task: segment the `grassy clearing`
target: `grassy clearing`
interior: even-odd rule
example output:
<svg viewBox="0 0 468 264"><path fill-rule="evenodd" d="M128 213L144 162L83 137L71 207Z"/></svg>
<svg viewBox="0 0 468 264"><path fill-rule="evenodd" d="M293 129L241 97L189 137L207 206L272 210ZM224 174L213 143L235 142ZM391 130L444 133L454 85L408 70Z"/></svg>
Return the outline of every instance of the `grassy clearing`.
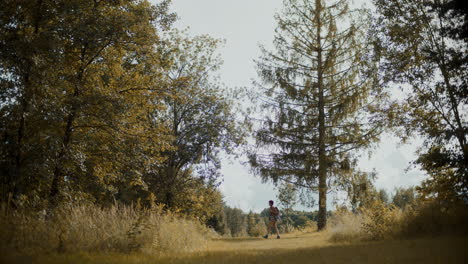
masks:
<svg viewBox="0 0 468 264"><path fill-rule="evenodd" d="M18 211L11 214L3 213L0 223L0 263L35 263L42 264L67 263L74 264L115 263L120 264L172 263L176 264L191 263L359 263L468 263L468 252L465 248L468 243L466 207L453 208L448 211L431 205L404 211L378 204L355 214L345 211L337 212L330 220L330 228L325 232L317 232L307 229L284 235L278 240L273 236L266 240L262 238L222 238L195 220L181 217L155 208L147 210L118 206L107 208L101 208L94 206L75 206L61 209L50 216Z"/></svg>
<svg viewBox="0 0 468 264"><path fill-rule="evenodd" d="M459 237L425 238L406 240L391 240L375 242L349 243L331 243L326 233L301 234L287 235L278 240L274 239L265 240L254 238L219 239L210 241L207 249L192 253L164 256L157 256L140 253L122 254L111 253L107 254L93 253L50 255L33 258L21 257L15 257L3 258L3 263L48 263L52 264L57 263L83 264L106 263L126 264L167 263L179 264L188 263L224 263L228 264L237 263L347 263L468 263L468 254L465 248L468 241L468 237Z"/></svg>

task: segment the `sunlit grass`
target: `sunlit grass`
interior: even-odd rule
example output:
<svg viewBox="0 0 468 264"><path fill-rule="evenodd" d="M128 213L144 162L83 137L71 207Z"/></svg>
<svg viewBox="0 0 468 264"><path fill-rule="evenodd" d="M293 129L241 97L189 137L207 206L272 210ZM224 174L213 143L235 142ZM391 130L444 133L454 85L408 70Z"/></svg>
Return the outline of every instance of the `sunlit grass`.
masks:
<svg viewBox="0 0 468 264"><path fill-rule="evenodd" d="M7 214L3 212L0 215L0 251L11 252L26 255L38 255L53 254L59 252L72 254L77 252L104 253L118 252L119 253L142 252L154 255L170 252L184 253L191 252L206 248L209 238L218 235L195 219L189 219L167 212L163 212L161 208L154 208L150 210L136 209L135 207L118 205L105 208L93 205L74 205L58 209L48 216L25 210Z"/></svg>
<svg viewBox="0 0 468 264"><path fill-rule="evenodd" d="M222 238L193 219L188 219L157 209L148 211L127 207L113 207L106 209L90 206L80 206L70 208L48 220L43 217L18 212L13 215L4 215L1 222L0 263L52 263L88 264L101 263L142 263L227 263L415 263L468 263L468 252L465 248L468 243L467 233L453 232L466 230L465 206L446 212L430 206L403 212L393 209L373 207L366 214L336 213L330 220L327 231L319 232L313 227L281 235L281 240L272 235L268 240L260 237L234 238ZM373 230L380 230L383 235L379 241L369 241L375 238ZM371 229L362 228L364 223L373 224Z"/></svg>
<svg viewBox="0 0 468 264"><path fill-rule="evenodd" d="M177 254L172 254L165 256L156 256L142 253L122 254L88 254L90 253L52 255L30 258L23 257L3 259L4 263L65 263L76 264L80 263L87 264L101 263L132 264L155 263L224 263L228 264L235 263L467 263L468 255L465 247L468 242L468 237L451 237L404 240L393 240L376 242L356 243L346 243L336 244L329 242L326 233L313 233L302 235L287 235L280 239L272 239L268 240L245 238L214 240L209 243L209 248L195 253Z"/></svg>

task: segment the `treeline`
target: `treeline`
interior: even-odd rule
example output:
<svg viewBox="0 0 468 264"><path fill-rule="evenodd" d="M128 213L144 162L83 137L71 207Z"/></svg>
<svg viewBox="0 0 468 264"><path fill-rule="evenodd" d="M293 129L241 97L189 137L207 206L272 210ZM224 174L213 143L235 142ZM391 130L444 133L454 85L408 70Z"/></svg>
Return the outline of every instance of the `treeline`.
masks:
<svg viewBox="0 0 468 264"><path fill-rule="evenodd" d="M269 208L266 208L259 213L249 212L245 212L238 208L232 208L225 205L221 212L207 222L208 227L212 228L218 233L223 236L232 237L243 237L248 236L257 237L265 235L268 232L267 227L269 220ZM295 230L303 230L310 227L312 229L316 227L318 212L316 211L311 212L301 211L289 210L287 214L280 208L283 215L283 219L279 222L278 227L281 233L291 232Z"/></svg>
<svg viewBox="0 0 468 264"><path fill-rule="evenodd" d="M205 222L222 207L222 197L216 187L219 183L220 151L231 153L243 140L244 132L236 118L234 108L236 103L230 93L217 82L215 73L221 63L216 51L220 42L208 36L190 36L172 28L177 16L169 11L170 1L159 1L154 6L147 1L133 0L114 1L63 0L14 1L1 1L0 28L0 204L8 203L11 208L52 209L61 204L87 202L103 206L119 203L147 206L162 204L166 210L196 217Z"/></svg>

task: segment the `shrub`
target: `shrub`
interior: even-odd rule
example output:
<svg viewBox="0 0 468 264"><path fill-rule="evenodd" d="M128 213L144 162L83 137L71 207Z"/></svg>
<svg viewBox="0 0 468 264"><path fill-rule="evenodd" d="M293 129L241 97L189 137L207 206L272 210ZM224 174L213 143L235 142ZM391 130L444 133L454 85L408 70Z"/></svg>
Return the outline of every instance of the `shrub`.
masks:
<svg viewBox="0 0 468 264"><path fill-rule="evenodd" d="M364 222L364 216L361 214L356 214L343 208L341 208L335 212L330 219L329 224L328 232L330 232L330 237L333 242L350 241L362 239L364 235L362 230L362 226Z"/></svg>
<svg viewBox="0 0 468 264"><path fill-rule="evenodd" d="M401 235L407 237L426 235L436 236L439 235L450 235L454 234L461 235L468 235L468 210L468 206L464 204L454 204L449 207L446 207L437 202L418 202L412 204L406 209L401 222Z"/></svg>
<svg viewBox="0 0 468 264"><path fill-rule="evenodd" d="M401 225L402 214L402 210L392 205L388 206L379 200L374 200L376 201L371 202L367 208L362 208L363 222L361 226L362 230L365 234L365 238L372 240L379 240L389 238L391 238L400 233Z"/></svg>
<svg viewBox="0 0 468 264"><path fill-rule="evenodd" d="M452 235L450 234L464 235L468 235L468 210L467 205L463 204L453 205L449 208L445 207L434 201L430 202L414 202L403 209L391 205L387 205L379 201L374 201L365 208L361 208L358 213L353 213L343 209L337 210L330 220L330 237L332 241L376 240L424 236Z"/></svg>
<svg viewBox="0 0 468 264"><path fill-rule="evenodd" d="M259 221L251 228L250 233L249 235L254 237L258 237L266 234L267 232L267 227L264 223L263 221Z"/></svg>

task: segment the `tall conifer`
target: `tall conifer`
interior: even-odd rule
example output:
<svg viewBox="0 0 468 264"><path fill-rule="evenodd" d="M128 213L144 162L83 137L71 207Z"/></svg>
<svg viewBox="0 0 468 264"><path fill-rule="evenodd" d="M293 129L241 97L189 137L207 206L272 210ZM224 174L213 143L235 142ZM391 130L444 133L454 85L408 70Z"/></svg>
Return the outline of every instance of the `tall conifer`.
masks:
<svg viewBox="0 0 468 264"><path fill-rule="evenodd" d="M339 186L345 176L350 175L355 162L354 151L367 146L376 140L381 129L366 110L370 109L370 95L374 92L371 78L365 78L362 71L368 49L364 41L365 27L353 18L364 13L350 10L346 0L330 2L321 0L285 0L283 12L275 17L278 25L274 39L275 51L269 51L262 48L263 55L258 62L258 71L262 81L261 89L263 93L260 97L265 114L262 118L256 134L257 149L249 154L250 165L266 180L270 179L274 182L291 179L293 183L319 193L319 212L318 227L321 231L326 226L327 194L331 187Z"/></svg>

